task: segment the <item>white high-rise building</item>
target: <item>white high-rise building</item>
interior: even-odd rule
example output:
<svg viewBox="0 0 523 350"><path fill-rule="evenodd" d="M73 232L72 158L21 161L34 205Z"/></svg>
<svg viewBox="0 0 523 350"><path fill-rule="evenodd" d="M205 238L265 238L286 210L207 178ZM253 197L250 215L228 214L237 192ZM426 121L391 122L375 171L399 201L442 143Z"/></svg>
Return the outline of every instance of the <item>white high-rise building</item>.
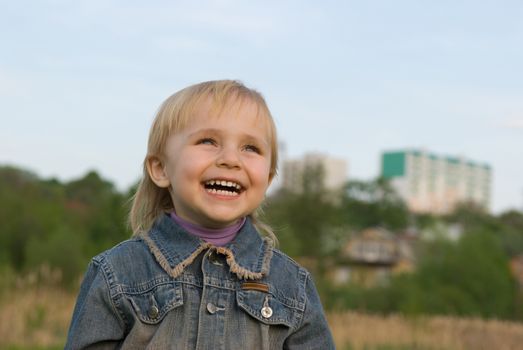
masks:
<svg viewBox="0 0 523 350"><path fill-rule="evenodd" d="M429 152L418 150L404 150L383 153L381 161L381 176L389 180L398 193L405 201L409 209L414 212L443 214L451 212L459 202L473 202L488 211L490 206L491 186L491 169L489 165L470 161L464 158L440 156Z"/></svg>
<svg viewBox="0 0 523 350"><path fill-rule="evenodd" d="M282 186L287 189L298 192L301 191L304 171L308 166L321 166L323 170L324 181L323 185L326 190L340 190L347 181L347 161L343 159L333 157L318 153L309 153L298 159L287 159L283 161L281 174L282 180Z"/></svg>

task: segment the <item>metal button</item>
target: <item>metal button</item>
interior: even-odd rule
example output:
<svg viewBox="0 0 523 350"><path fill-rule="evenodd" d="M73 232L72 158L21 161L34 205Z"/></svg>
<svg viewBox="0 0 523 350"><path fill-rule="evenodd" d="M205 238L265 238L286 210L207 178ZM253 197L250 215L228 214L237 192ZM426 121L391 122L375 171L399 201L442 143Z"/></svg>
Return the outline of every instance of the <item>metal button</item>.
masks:
<svg viewBox="0 0 523 350"><path fill-rule="evenodd" d="M154 305L149 309L148 314L150 318L155 318L157 317L159 313L159 308Z"/></svg>
<svg viewBox="0 0 523 350"><path fill-rule="evenodd" d="M272 308L269 305L269 296L266 296L264 302L263 306L261 310L261 313L264 318L269 318L272 316L273 312Z"/></svg>
<svg viewBox="0 0 523 350"><path fill-rule="evenodd" d="M265 306L261 309L261 313L264 318L270 318L272 316L273 312L272 308L268 307L269 306Z"/></svg>
<svg viewBox="0 0 523 350"><path fill-rule="evenodd" d="M211 314L215 314L217 310L217 309L216 305L212 304L213 303L208 303L207 306L207 311Z"/></svg>

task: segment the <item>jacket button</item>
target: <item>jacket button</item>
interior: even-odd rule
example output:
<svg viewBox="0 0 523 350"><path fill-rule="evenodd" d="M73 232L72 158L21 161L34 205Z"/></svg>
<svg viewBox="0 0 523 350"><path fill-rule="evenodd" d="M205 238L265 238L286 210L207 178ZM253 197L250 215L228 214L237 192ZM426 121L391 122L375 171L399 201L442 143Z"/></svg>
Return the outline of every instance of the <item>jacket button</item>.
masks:
<svg viewBox="0 0 523 350"><path fill-rule="evenodd" d="M261 313L263 317L268 319L269 318L272 316L273 312L272 308L268 307L269 306L265 306L261 309Z"/></svg>
<svg viewBox="0 0 523 350"><path fill-rule="evenodd" d="M273 315L273 311L271 307L269 305L269 297L270 296L266 295L263 306L261 310L261 313L263 317L267 319L271 317Z"/></svg>
<svg viewBox="0 0 523 350"><path fill-rule="evenodd" d="M148 314L150 318L155 318L157 317L159 313L159 309L155 306L153 305L149 310Z"/></svg>
<svg viewBox="0 0 523 350"><path fill-rule="evenodd" d="M207 311L211 314L215 314L217 310L217 308L214 304L210 303L208 303L207 306Z"/></svg>

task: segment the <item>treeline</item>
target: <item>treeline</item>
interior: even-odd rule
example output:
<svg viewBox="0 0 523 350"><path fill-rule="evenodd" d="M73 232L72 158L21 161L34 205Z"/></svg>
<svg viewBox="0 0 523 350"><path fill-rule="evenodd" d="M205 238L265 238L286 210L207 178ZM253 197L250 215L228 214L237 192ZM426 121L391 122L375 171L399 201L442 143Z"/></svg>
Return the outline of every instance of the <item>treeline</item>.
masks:
<svg viewBox="0 0 523 350"><path fill-rule="evenodd" d="M450 216L412 215L386 181L379 179L368 181L351 181L339 192L328 192L323 185L323 169L310 166L292 191L283 189L269 195L264 208L264 218L275 230L281 249L297 259L306 263L313 273L326 307L332 309L350 308L370 312L400 312L408 314L451 314L523 320L523 294L510 269L509 261L523 253L523 212L513 211L493 216L471 205L462 205ZM133 188L124 193L118 191L113 184L91 171L80 179L68 182L61 182L55 179L41 179L37 175L22 169L4 166L0 168L0 271L10 271L21 274L46 266L61 272L62 282L65 286L75 286L91 257L121 241L132 234L125 223ZM351 236L368 227L384 227L395 234L414 229L420 232L427 230L444 231L451 225L459 225L463 233L458 241L447 240L443 231L440 239L421 240L417 247L416 270L412 273L394 276L389 284L368 288L352 284L336 286L326 277L336 262L342 247Z"/></svg>
<svg viewBox="0 0 523 350"><path fill-rule="evenodd" d="M494 216L469 203L463 203L451 214L446 216L418 215L409 212L404 204L386 180L378 178L372 181L349 181L341 192L334 193L326 190L323 185L323 173L321 168L310 166L304 173L301 183L295 185L293 191L283 190L270 197L266 212L268 219L277 230L282 248L297 257L308 257L304 261L315 262L310 266L321 289L323 302L327 308L338 310L346 308L369 312L385 313L398 312L406 314L446 314L523 320L523 296L522 289L510 267L511 259L523 255L523 212L513 210ZM389 283L372 287L365 287L351 283L341 286L334 286L331 280L325 278L336 265L341 249L350 237L368 227L382 227L395 234L415 231L418 236L415 246L416 259L414 272L393 275ZM461 231L460 239L451 239L450 231L457 228Z"/></svg>
<svg viewBox="0 0 523 350"><path fill-rule="evenodd" d="M61 184L57 179L44 180L30 172L12 167L0 167L0 266L21 273L37 269L44 265L61 271L63 283L69 285L78 279L91 257L131 235L125 222L129 193L118 193L113 184L103 179L95 172L90 172L80 179Z"/></svg>

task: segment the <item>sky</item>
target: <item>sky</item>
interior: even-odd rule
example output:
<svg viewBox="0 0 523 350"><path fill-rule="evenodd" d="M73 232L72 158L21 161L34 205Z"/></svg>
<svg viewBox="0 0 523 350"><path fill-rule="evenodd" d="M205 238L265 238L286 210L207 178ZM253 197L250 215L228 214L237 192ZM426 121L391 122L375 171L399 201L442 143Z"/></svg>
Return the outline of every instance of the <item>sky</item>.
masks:
<svg viewBox="0 0 523 350"><path fill-rule="evenodd" d="M241 1L237 0L167 1L56 0L12 1L0 0L0 165L14 165L34 172L42 177L56 177L65 181L81 177L89 170L96 170L120 189L125 189L138 180L145 151L149 126L160 103L171 94L191 84L214 79L238 79L265 96L277 124L280 139L285 145L285 157L294 158L309 152L318 152L347 160L349 179L369 180L379 175L381 153L387 150L422 149L444 156L457 156L490 165L493 171L492 211L499 212L513 208L523 209L523 1L456 0L428 1L411 0L325 1Z"/></svg>

